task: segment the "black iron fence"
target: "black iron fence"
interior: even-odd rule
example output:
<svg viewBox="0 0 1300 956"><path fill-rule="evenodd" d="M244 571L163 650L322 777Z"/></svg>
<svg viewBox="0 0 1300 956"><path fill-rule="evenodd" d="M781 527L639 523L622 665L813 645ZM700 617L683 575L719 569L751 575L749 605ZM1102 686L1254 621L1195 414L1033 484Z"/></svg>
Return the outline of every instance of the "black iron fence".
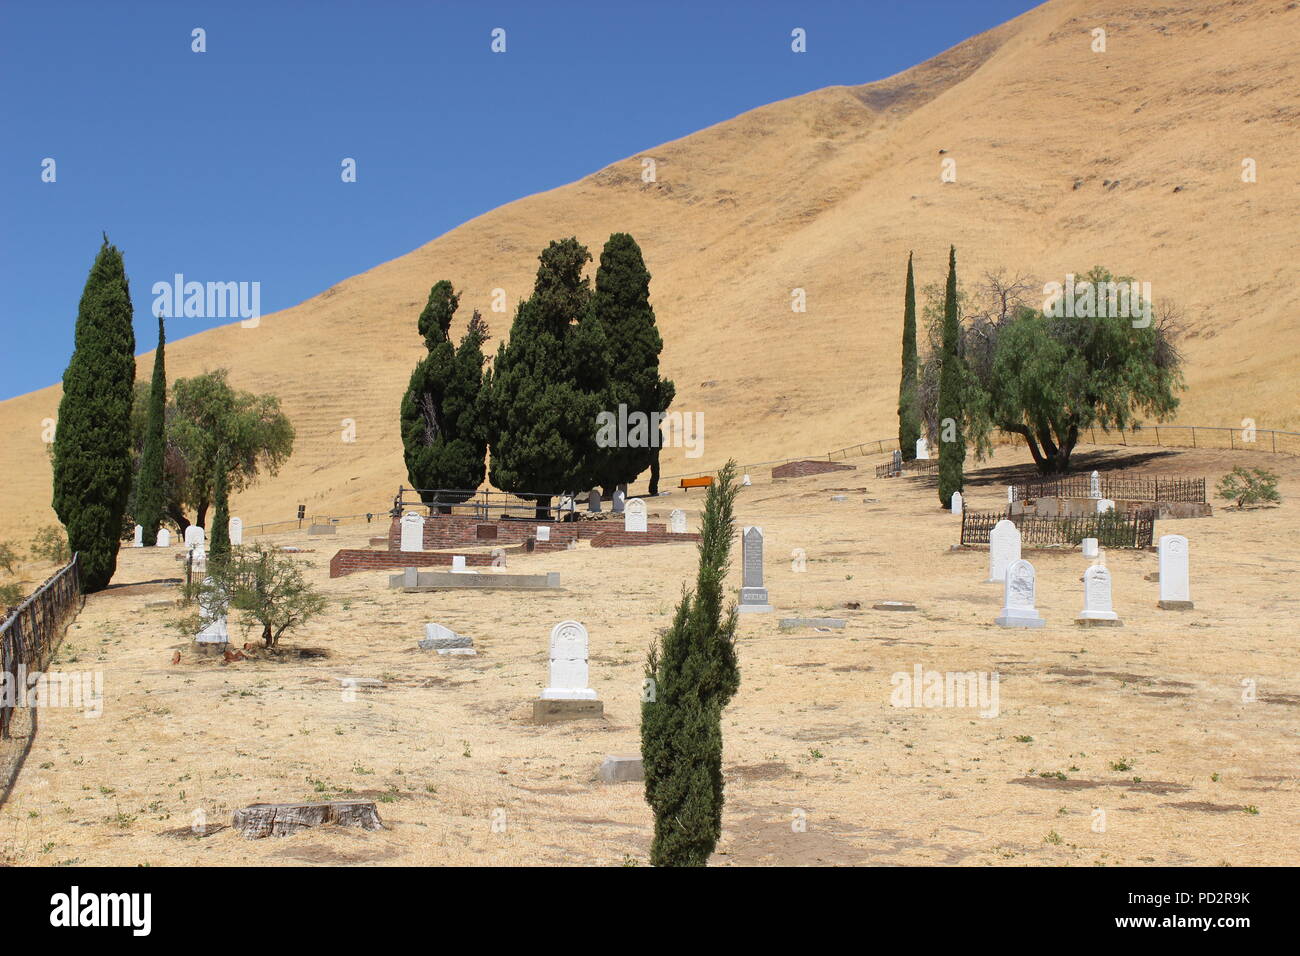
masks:
<svg viewBox="0 0 1300 956"><path fill-rule="evenodd" d="M565 514L577 511L577 502L574 498L555 493L509 493L484 490L471 491L463 489L416 489L400 486L390 513L395 516L411 510L425 509L428 514L465 515L487 520L494 518L542 519L560 521Z"/></svg>
<svg viewBox="0 0 1300 956"><path fill-rule="evenodd" d="M1098 475L1099 493L1096 497L1114 500L1132 500L1162 502L1206 502L1205 478L1113 477ZM1053 497L1082 498L1092 497L1091 477L1087 474L1028 482L1011 486L1012 501Z"/></svg>
<svg viewBox="0 0 1300 956"><path fill-rule="evenodd" d="M0 670L8 675L8 687L13 689L15 695L24 695L27 689L19 680L20 673L31 674L46 668L68 622L76 615L83 603L80 585L79 554L75 554L69 563L45 582L6 617L0 625ZM14 707L0 698L0 741L10 738ZM15 698L14 703L22 703Z"/></svg>
<svg viewBox="0 0 1300 956"><path fill-rule="evenodd" d="M1033 515L1011 515L1001 512L962 512L961 545L988 545L991 531L1000 520L1010 520L1021 533L1021 548L1044 548L1079 545L1084 538L1096 538L1100 546L1114 548L1150 548L1153 542L1155 517L1154 511L1121 512L1113 510L1104 513L1073 517L1052 517Z"/></svg>

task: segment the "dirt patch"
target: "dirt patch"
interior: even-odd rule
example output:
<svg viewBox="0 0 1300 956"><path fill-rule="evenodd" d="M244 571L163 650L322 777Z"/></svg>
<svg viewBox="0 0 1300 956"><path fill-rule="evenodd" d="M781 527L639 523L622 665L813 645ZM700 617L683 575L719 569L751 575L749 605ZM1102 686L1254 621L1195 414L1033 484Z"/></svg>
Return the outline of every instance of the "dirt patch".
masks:
<svg viewBox="0 0 1300 956"><path fill-rule="evenodd" d="M1159 795L1186 792L1192 788L1184 784L1162 781L1112 781L1068 778L1064 779L1053 776L1043 777L1036 776L1016 778L1008 782L1038 789L1072 791L1111 787L1120 788L1136 793L1151 793Z"/></svg>
<svg viewBox="0 0 1300 956"><path fill-rule="evenodd" d="M1161 804L1163 806L1198 812L1217 813L1244 812L1247 808L1243 805L1236 805L1218 804L1202 801L1185 801Z"/></svg>
<svg viewBox="0 0 1300 956"><path fill-rule="evenodd" d="M751 781L772 780L783 778L792 775L792 770L788 765L782 762L770 762L730 768L727 773L738 778Z"/></svg>

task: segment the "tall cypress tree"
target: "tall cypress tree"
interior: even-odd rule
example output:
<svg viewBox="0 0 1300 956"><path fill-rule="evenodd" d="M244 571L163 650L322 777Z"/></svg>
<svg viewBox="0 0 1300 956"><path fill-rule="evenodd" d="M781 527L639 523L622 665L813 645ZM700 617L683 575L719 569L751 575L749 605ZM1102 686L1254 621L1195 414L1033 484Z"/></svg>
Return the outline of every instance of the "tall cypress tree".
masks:
<svg viewBox="0 0 1300 956"><path fill-rule="evenodd" d="M918 396L918 363L916 333L916 309L912 254L909 252L906 278L901 367L898 408L899 426L899 446L904 460L915 459L916 444L921 432L920 410Z"/></svg>
<svg viewBox="0 0 1300 956"><path fill-rule="evenodd" d="M449 281L441 280L432 287L427 303L417 322L429 354L415 367L400 408L401 430L409 480L416 489L457 489L466 492L460 495L441 494L440 500L452 503L465 500L482 484L486 469L487 435L482 394L484 356L481 349L488 336L487 326L476 309L458 348L453 347L448 331L460 300Z"/></svg>
<svg viewBox="0 0 1300 956"><path fill-rule="evenodd" d="M142 528L142 538L144 546L154 546L164 513L165 501L165 414L166 402L165 337L164 318L160 315L158 319L158 338L149 397L148 415L135 496L135 520Z"/></svg>
<svg viewBox="0 0 1300 956"><path fill-rule="evenodd" d="M646 268L640 248L630 234L614 232L604 246L596 274L592 308L611 347L608 379L602 410L618 418L620 406L625 406L629 416L638 411L646 417L666 411L675 396L674 382L659 377L659 362L663 344L649 300L650 274ZM592 476L610 496L617 485L633 481L649 467L657 471L660 435L658 429L649 429L646 445L608 445L595 451Z"/></svg>
<svg viewBox="0 0 1300 956"><path fill-rule="evenodd" d="M649 691L642 704L641 738L646 799L656 817L650 861L657 866L704 866L720 838L723 798L721 713L739 687L740 678L735 647L737 613L734 603L724 608L723 598L734 528L733 510L738 487L734 460L724 467L706 494L695 591L685 591L660 645L651 649L645 672Z"/></svg>
<svg viewBox="0 0 1300 956"><path fill-rule="evenodd" d="M81 554L81 584L86 593L106 587L115 571L123 520L131 484L132 458L130 423L135 373L133 311L122 254L105 237L82 292L76 325L74 351L65 373L53 451L53 508L66 529L71 550Z"/></svg>
<svg viewBox="0 0 1300 956"><path fill-rule="evenodd" d="M539 518L546 513L552 494L579 489L584 478L595 433L595 417L602 397L578 380L600 376L574 363L577 357L602 347L599 326L578 327L589 313L590 283L581 273L591 254L574 237L552 242L541 255L533 295L518 306L508 343L500 345L488 383L491 423L491 481L497 488L536 500ZM572 348L577 335L590 341L589 348Z"/></svg>
<svg viewBox="0 0 1300 956"><path fill-rule="evenodd" d="M959 352L960 328L958 317L955 248L950 246L949 270L945 292L942 346L943 351L938 402L939 434L939 497L943 507L950 508L952 495L963 488L963 466L965 455L965 444L961 426L964 410L962 406L962 394L964 383Z"/></svg>
<svg viewBox="0 0 1300 956"><path fill-rule="evenodd" d="M229 534L229 475L227 450L223 447L218 453L216 458L213 478L214 510L210 535L208 535L208 551L213 562L222 563L230 556L231 546Z"/></svg>

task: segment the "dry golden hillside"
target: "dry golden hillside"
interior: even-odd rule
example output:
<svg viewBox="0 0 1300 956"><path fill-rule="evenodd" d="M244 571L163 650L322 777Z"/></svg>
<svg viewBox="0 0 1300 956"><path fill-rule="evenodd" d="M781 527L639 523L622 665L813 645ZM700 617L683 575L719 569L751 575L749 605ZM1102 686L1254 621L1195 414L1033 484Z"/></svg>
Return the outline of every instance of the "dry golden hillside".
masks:
<svg viewBox="0 0 1300 956"><path fill-rule="evenodd" d="M677 411L705 412L705 455L686 463L678 449L666 454L664 475L712 466L729 457L752 461L818 452L894 433L903 273L908 250L915 250L920 283L940 281L949 242L957 245L959 272L968 286L999 265L1045 280L1100 264L1151 282L1157 300L1175 300L1187 314L1188 391L1178 420L1194 424L1296 427L1294 370L1300 363L1300 320L1294 307L1300 222L1294 147L1300 115L1300 6L1288 0L1173 2L1055 0L897 76L864 86L830 88L764 107L674 142L654 146L570 185L508 204L248 329L230 325L169 344L167 368L172 379L225 365L238 387L278 393L299 432L296 454L281 475L240 496L234 508L248 524L290 517L300 501L317 513L343 514L382 508L405 477L397 426L399 399L422 347L414 322L433 281L449 277L462 291L462 322L476 306L504 336L515 305L530 289L538 251L551 239L574 234L597 254L611 231L630 231L645 250ZM0 535L25 541L32 528L53 521L41 421L55 414L60 392L54 386L0 404ZM940 149L956 162L957 182L940 182ZM508 314L489 312L492 288L508 291ZM791 289L807 290L807 314L791 312ZM641 182L641 159L657 160L657 183ZM1258 182L1241 182L1244 158L1257 161ZM1107 30L1107 52L1091 51L1094 27ZM343 419L356 421L356 443L342 442ZM137 368L147 378L153 358L146 353Z"/></svg>

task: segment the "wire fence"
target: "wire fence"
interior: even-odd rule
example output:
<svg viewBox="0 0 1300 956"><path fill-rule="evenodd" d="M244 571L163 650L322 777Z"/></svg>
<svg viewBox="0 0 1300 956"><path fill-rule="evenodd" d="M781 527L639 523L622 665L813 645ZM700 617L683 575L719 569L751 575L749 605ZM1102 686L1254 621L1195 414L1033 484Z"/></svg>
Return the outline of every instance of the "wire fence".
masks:
<svg viewBox="0 0 1300 956"><path fill-rule="evenodd" d="M988 545L991 531L999 521L1010 520L1020 532L1022 548L1043 548L1079 545L1084 538L1096 538L1102 547L1117 548L1150 548L1153 541L1155 516L1153 511L1123 512L1112 510L1104 513L1073 517L1053 517L1021 514L1011 515L1004 512L963 512L960 541L962 545Z"/></svg>
<svg viewBox="0 0 1300 956"><path fill-rule="evenodd" d="M1090 476L1077 475L1070 477L1027 482L1010 486L1012 501L1042 498L1098 498L1114 500L1166 502L1207 502L1205 478L1113 477L1099 475L1095 490Z"/></svg>

